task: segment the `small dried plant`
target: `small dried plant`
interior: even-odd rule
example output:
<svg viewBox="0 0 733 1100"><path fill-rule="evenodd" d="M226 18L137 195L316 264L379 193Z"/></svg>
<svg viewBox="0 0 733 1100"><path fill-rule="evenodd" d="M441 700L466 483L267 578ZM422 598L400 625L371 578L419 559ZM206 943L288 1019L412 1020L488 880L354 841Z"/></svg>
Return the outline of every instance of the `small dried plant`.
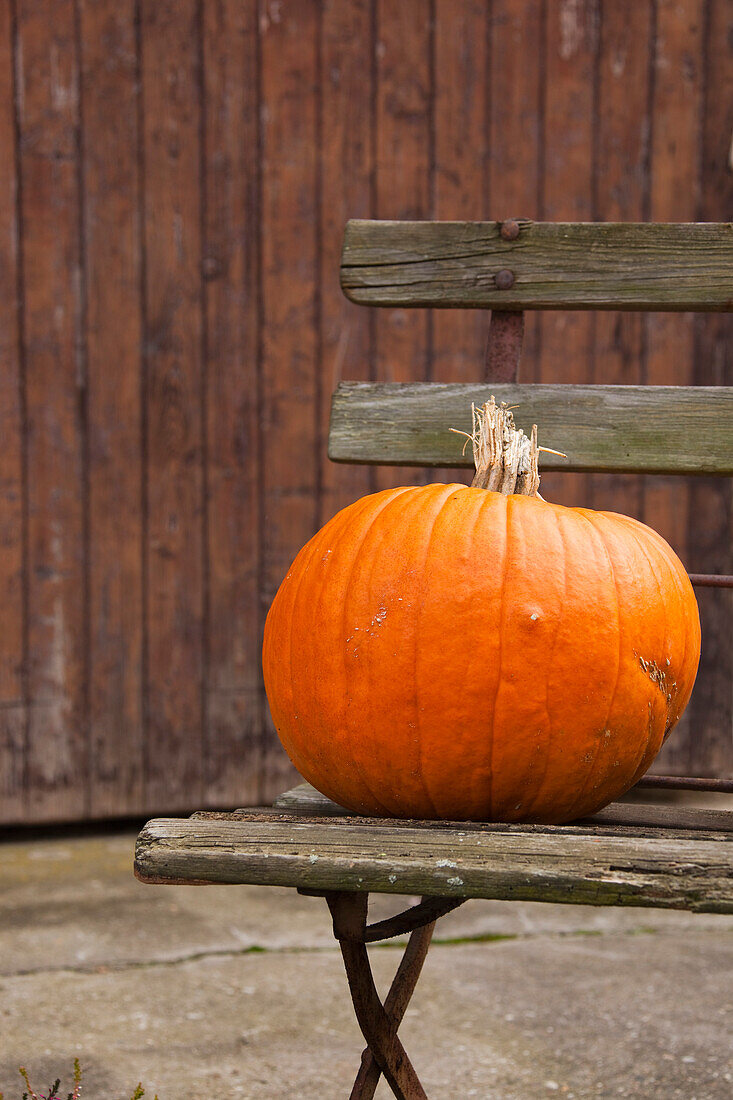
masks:
<svg viewBox="0 0 733 1100"><path fill-rule="evenodd" d="M63 1100L59 1090L62 1085L59 1077L46 1093L38 1093L34 1091L30 1083L29 1076L25 1067L20 1067L19 1073L25 1083L26 1089L22 1095L22 1100ZM81 1092L81 1069L79 1059L74 1059L74 1090L66 1095L66 1100L80 1100ZM141 1100L145 1096L145 1091L140 1082L129 1100ZM3 1093L0 1092L0 1100L4 1100ZM156 1094L154 1100L159 1100Z"/></svg>

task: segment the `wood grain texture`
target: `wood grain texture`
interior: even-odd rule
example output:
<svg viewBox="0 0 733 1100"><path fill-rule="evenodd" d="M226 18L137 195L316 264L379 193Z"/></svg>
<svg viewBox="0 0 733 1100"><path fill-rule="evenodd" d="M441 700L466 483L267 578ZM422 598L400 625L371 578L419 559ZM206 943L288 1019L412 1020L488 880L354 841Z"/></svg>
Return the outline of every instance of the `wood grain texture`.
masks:
<svg viewBox="0 0 733 1100"><path fill-rule="evenodd" d="M342 259L342 289L352 301L367 305L414 307L421 306L527 309L731 310L733 300L733 225L728 223L700 224L547 223L520 221L520 235L514 242L501 239L499 222L353 221L346 226ZM498 270L511 270L516 278L512 288L500 291L494 282Z"/></svg>
<svg viewBox="0 0 733 1100"><path fill-rule="evenodd" d="M376 216L382 218L427 218L432 216L431 167L433 140L431 123L432 79L431 54L431 8L421 0L404 0L399 5L387 0L376 0L376 75L375 130ZM430 366L431 322L427 315L406 312L399 302L392 302L393 308L375 318L375 376L382 381L410 381L428 379ZM403 484L406 472L398 470L375 471L375 486L380 489Z"/></svg>
<svg viewBox="0 0 733 1100"><path fill-rule="evenodd" d="M488 212L488 86L489 80L488 47L488 8L479 0L465 4L461 19L456 19L453 0L436 0L434 40L434 72L439 75L434 88L434 139L433 218L442 219L485 217ZM489 318L472 311L438 311L433 316L431 379L442 382L471 382L482 378Z"/></svg>
<svg viewBox="0 0 733 1100"><path fill-rule="evenodd" d="M733 812L729 809L720 809L633 802L614 802L583 822L583 828L588 831L599 830L607 832L618 827L632 829L640 835L649 835L646 830L671 829L677 832L733 832ZM316 818L336 816L348 817L353 815L324 796L308 783L304 782L278 796L271 807L262 813L301 814ZM229 816L233 819L241 815L247 817L255 811L242 809ZM577 827L572 824L554 828L574 831ZM545 829L545 826L524 826L530 830ZM514 826L493 826L499 829L510 829ZM426 827L431 827L431 823L425 823Z"/></svg>
<svg viewBox="0 0 733 1100"><path fill-rule="evenodd" d="M316 296L317 268L317 182L316 103L313 91L317 83L318 33L318 5L315 0L306 0L296 5L261 4L260 19L262 141L260 238L262 254L262 468L262 618L297 552L317 529L318 463L317 449L318 407ZM260 778L264 798L272 797L294 772L280 747L268 716L263 745L263 773Z"/></svg>
<svg viewBox="0 0 733 1100"><path fill-rule="evenodd" d="M27 774L27 813L32 820L75 818L87 814L89 765L86 705L84 498L85 366L82 332L83 280L80 244L79 140L79 64L73 4L67 0L25 0L17 5L18 79L23 276L23 339L26 369L28 504L28 626L29 648L28 687L30 695Z"/></svg>
<svg viewBox="0 0 733 1100"><path fill-rule="evenodd" d="M433 112L434 152L432 209L434 218L486 217L488 212L488 177L489 7L478 0L471 0L464 5L461 19L456 19L453 0L436 0L432 42L435 79ZM477 311L440 311L432 315L430 379L442 382L474 382L484 379L487 335L490 316Z"/></svg>
<svg viewBox="0 0 733 1100"><path fill-rule="evenodd" d="M203 6L204 126L204 259L206 347L206 552L208 604L206 627L206 664L204 762L204 798L207 805L229 805L236 801L258 801L262 761L263 702L260 671L260 552L259 525L261 442L259 432L259 168L256 153L259 141L258 96L258 23L256 5L225 0Z"/></svg>
<svg viewBox="0 0 733 1100"><path fill-rule="evenodd" d="M601 220L639 222L647 215L646 200L648 189L648 108L651 73L649 59L653 30L653 5L651 0L640 0L632 6L601 5L600 13L597 90L598 100L595 116L594 182L595 216ZM630 312L595 313L595 356L593 372L588 379L601 384L640 385L644 380L644 315ZM641 519L643 515L643 483L641 478L595 475L590 479L593 505Z"/></svg>
<svg viewBox="0 0 733 1100"><path fill-rule="evenodd" d="M544 61L546 32L545 5L539 0L493 0L489 10L489 113L487 194L491 214L498 219L521 218L539 220L542 216L543 167L545 156L545 96ZM524 381L537 381L540 346L540 318L533 314L525 315L525 328L519 377Z"/></svg>
<svg viewBox="0 0 733 1100"><path fill-rule="evenodd" d="M81 90L85 140L83 181L84 193L83 239L87 277L86 344L87 348L89 444L89 516L90 670L89 703L91 736L90 813L94 816L120 815L141 810L143 785L142 644L143 631L142 508L139 457L142 421L140 355L142 333L140 193L135 6L132 0L81 0L80 29L83 44Z"/></svg>
<svg viewBox="0 0 733 1100"><path fill-rule="evenodd" d="M320 25L319 142L319 331L320 353L318 398L319 404L318 450L320 498L318 502L318 523L319 527L347 504L370 491L373 485L371 470L339 468L325 460L331 393L342 379L369 380L374 370L374 316L346 301L338 284L342 229L349 217L370 215L374 198L374 52L374 8L370 0L355 0L347 5L339 0L327 0L323 5Z"/></svg>
<svg viewBox="0 0 733 1100"><path fill-rule="evenodd" d="M471 823L395 823L381 819L338 818L278 820L276 815L253 815L248 819L159 819L148 822L137 841L135 863L136 876L147 882L245 883L290 886L320 890L344 890L603 905L687 909L699 912L733 912L733 833L726 830L703 834L661 829L594 828L579 824L564 827L478 826Z"/></svg>
<svg viewBox="0 0 733 1100"><path fill-rule="evenodd" d="M699 591L698 596L704 641L697 687L688 709L690 726L696 730L692 757L695 768L712 775L733 775L733 647L730 643L733 591L716 595L710 591ZM705 33L704 94L702 128L702 169L701 218L716 217L716 212L733 210L733 176L728 163L730 150L725 135L733 133L733 8L723 0L715 0L709 5ZM691 485L689 492L689 560L691 568L733 574L733 485L730 481L706 479ZM725 385L733 379L733 318L727 314L696 317L693 363L693 380L696 385Z"/></svg>
<svg viewBox="0 0 733 1100"><path fill-rule="evenodd" d="M545 39L545 69L543 219L560 222L593 220L594 126L594 101L599 14L599 0L575 0L571 3L549 5L547 9ZM585 311L552 311L541 316L541 335L536 377L537 382L576 384L586 382L594 366L595 338L595 315ZM546 497L564 505L589 506L589 478L549 475L544 485Z"/></svg>
<svg viewBox="0 0 733 1100"><path fill-rule="evenodd" d="M144 0L141 11L144 180L146 404L146 625L147 661L146 804L187 804L202 797L203 562L202 557L202 365L200 135L201 112L197 4L192 0L177 4L169 0Z"/></svg>
<svg viewBox="0 0 733 1100"><path fill-rule="evenodd" d="M699 172L702 123L704 0L691 0L682 6L670 0L658 0L655 9L655 32L652 81L652 111L657 120L650 133L648 215L651 220L673 221L697 218L699 209ZM693 381L694 321L692 314L659 314L645 317L644 381L650 384L688 385ZM692 530L688 529L689 485L645 480L643 520L666 538L684 562L688 562ZM689 774L693 753L692 744L694 735L687 714L665 746L656 767L670 773Z"/></svg>
<svg viewBox="0 0 733 1100"><path fill-rule="evenodd" d="M463 467L472 465L470 446L462 456L464 439L449 429L470 430L471 403L480 404L492 397L516 407L514 414L516 423L528 433L533 423L540 425L540 444L567 454L567 459L550 454L540 454L540 469L643 471L696 474L733 472L733 387L630 387L539 385L501 385L483 386L427 384L389 384L342 383L334 394L329 452L334 461L390 463Z"/></svg>
<svg viewBox="0 0 733 1100"><path fill-rule="evenodd" d="M430 0L183 1L12 0L0 10L0 431L0 587L4 610L0 652L0 821L70 820L141 811L150 774L149 813L264 799L284 784L287 768L257 688L261 624L271 596L300 545L340 506L381 484L415 480L418 471L330 466L324 450L331 388L339 379L482 382L488 302L467 310L362 309L345 299L338 284L343 227L348 217L727 222L733 209L729 160L733 117L731 9L727 0L640 0L625 6L590 0ZM641 385L645 381L730 385L731 315L592 310L527 312L520 378L529 381ZM594 507L645 516L673 538L691 571L733 571L731 482L696 477L670 509L670 489L619 469L590 476ZM688 713L692 739L679 727L661 762L665 769L733 775L733 676L729 592L699 590L704 640L700 675ZM554 473L545 479L546 495L577 502L583 475Z"/></svg>
<svg viewBox="0 0 733 1100"><path fill-rule="evenodd" d="M22 820L24 811L27 715L24 676L25 651L24 496L23 376L19 327L20 243L15 122L15 64L11 8L8 4L0 6L0 150L0 252L0 334L0 533L0 604L3 610L3 624L0 633L0 812L4 820L11 822Z"/></svg>

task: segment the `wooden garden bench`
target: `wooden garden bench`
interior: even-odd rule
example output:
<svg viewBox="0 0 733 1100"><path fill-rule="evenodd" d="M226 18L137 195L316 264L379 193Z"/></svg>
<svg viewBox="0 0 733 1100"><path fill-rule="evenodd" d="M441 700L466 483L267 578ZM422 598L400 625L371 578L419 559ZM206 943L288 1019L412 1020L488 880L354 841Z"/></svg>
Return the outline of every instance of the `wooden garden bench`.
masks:
<svg viewBox="0 0 733 1100"><path fill-rule="evenodd" d="M470 426L470 407L494 397L515 406L519 425L541 424L543 443L570 456L548 456L544 469L722 475L733 474L733 387L674 387L519 385L517 381L524 309L730 310L733 298L733 227L726 224L543 224L511 219L502 223L400 223L356 221L347 226L342 265L342 286L353 302L394 307L470 307L492 310L485 385L343 383L334 394L328 455L336 461L444 467L470 465L451 426ZM617 802L586 820L563 826L507 825L363 818L344 811L304 784L281 796L272 807L149 821L138 838L135 872L144 883L286 885L327 900L343 955L357 1017L368 1044L350 1097L355 1100L372 1097L383 1072L396 1096L413 1100L427 1096L396 1034L425 958L436 919L470 898L676 908L704 912L733 913L733 811ZM381 1003L371 975L366 943L408 933L412 934L387 997ZM368 894L372 891L421 896L424 900L391 919L367 925ZM653 777L638 786L672 786L733 792L733 781ZM733 577L693 576L693 583L733 586Z"/></svg>

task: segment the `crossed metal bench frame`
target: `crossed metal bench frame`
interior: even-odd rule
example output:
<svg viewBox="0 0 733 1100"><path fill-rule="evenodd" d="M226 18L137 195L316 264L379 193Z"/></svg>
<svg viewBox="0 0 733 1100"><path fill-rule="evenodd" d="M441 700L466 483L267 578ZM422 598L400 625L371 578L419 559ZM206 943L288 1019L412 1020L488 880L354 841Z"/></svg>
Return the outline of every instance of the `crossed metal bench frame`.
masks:
<svg viewBox="0 0 733 1100"><path fill-rule="evenodd" d="M385 1076L396 1097L402 1100L427 1100L427 1095L397 1034L422 970L438 918L460 906L468 899L426 897L418 904L388 919L371 924L367 924L368 894L340 891L322 893L301 889L300 893L325 897L333 919L333 930L342 954L356 1016L367 1045L362 1054L361 1065L350 1094L350 1100L369 1100L373 1097L381 1074ZM374 981L366 944L404 935L409 932L409 940L384 1002L380 1000Z"/></svg>

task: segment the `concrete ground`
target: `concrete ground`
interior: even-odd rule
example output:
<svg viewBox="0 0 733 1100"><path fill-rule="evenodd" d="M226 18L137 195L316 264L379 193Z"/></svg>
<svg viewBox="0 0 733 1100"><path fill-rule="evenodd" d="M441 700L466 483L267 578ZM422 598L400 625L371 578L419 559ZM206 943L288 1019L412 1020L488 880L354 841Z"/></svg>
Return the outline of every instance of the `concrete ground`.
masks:
<svg viewBox="0 0 733 1100"><path fill-rule="evenodd" d="M0 1090L7 1100L19 1100L23 1089L16 1067L26 1065L37 1092L60 1074L66 1085L75 1055L82 1061L85 1100L127 1100L140 1080L150 1100L224 1100L230 1098L340 1100L348 1096L363 1044L351 1011L340 956L332 938L325 903L287 890L256 887L156 887L140 885L132 876L133 832L6 841L0 847ZM645 1100L730 1100L733 1095L733 918L669 912L473 901L442 920L401 1034L431 1099L475 1097L485 1100L633 1097ZM400 956L393 946L372 949L377 981L388 986ZM377 898L372 913L378 917L396 909L395 899ZM382 1082L377 1097L392 1095Z"/></svg>

